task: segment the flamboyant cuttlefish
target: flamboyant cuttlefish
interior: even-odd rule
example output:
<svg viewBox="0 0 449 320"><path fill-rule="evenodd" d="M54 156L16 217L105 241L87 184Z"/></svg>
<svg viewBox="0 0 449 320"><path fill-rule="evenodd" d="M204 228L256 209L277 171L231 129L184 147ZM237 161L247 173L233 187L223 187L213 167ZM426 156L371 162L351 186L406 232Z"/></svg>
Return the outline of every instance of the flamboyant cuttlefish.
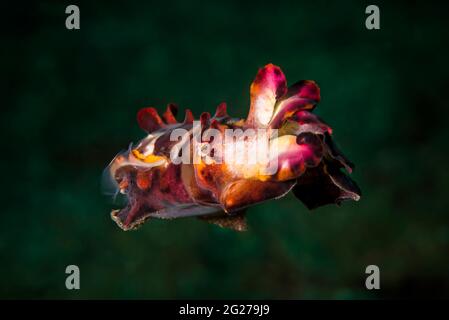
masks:
<svg viewBox="0 0 449 320"><path fill-rule="evenodd" d="M286 79L280 68L271 63L259 70L250 88L250 110L246 120L228 117L225 102L219 105L213 118L209 113L202 113L199 120L195 122L191 111L186 109L184 122L178 122L175 117L177 110L175 105L169 104L161 118L153 107L141 109L137 115L139 126L149 134L135 146L117 155L105 170L105 175L116 191L126 195L127 203L126 208L111 211L112 219L124 230L134 229L150 218L174 218L196 216L215 224L241 231L246 229L245 208L265 200L281 198L290 191L310 209L333 203L339 204L344 200L360 200L361 191L355 183L341 169L351 172L354 166L336 147L331 139L332 129L318 117L311 112L320 100L320 89L314 81L306 80L300 81L287 88Z"/></svg>

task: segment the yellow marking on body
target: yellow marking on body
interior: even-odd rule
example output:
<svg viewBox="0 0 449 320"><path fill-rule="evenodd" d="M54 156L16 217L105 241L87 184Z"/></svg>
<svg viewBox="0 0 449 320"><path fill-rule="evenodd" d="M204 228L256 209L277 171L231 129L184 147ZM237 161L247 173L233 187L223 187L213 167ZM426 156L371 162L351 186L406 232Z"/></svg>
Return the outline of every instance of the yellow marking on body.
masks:
<svg viewBox="0 0 449 320"><path fill-rule="evenodd" d="M165 157L151 154L147 155L146 156L136 149L134 149L133 151L132 149L132 154L137 158L147 163L152 163L161 161L165 161Z"/></svg>

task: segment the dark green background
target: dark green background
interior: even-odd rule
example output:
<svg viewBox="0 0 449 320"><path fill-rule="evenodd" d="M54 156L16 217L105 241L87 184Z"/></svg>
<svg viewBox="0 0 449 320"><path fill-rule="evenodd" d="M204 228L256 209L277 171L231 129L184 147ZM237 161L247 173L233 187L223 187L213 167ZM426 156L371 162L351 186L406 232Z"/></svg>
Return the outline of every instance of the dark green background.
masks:
<svg viewBox="0 0 449 320"><path fill-rule="evenodd" d="M449 296L448 156L448 57L447 6L422 0L380 4L382 30L370 31L365 28L365 8L369 3L357 1L296 1L289 2L205 1L201 2L183 1L78 3L81 11L81 30L71 31L65 29L65 3L47 1L11 4L2 8L2 48L1 52L3 153L2 158L2 206L0 230L1 273L0 292L1 298L372 298ZM161 110L170 102L177 102L182 110L190 107L197 117L202 111L214 111L218 102L227 101L230 115L245 117L249 106L249 86L258 68L270 62L281 66L291 84L300 79L315 79L321 87L322 100L315 111L333 127L335 140L357 167L353 176L363 190L362 201L310 211L291 196L250 208L248 233L237 233L192 219L149 222L136 232L122 232L110 219L111 201L100 193L101 172L116 153L144 136L134 119L137 109L151 105ZM366 265L377 264L381 271L381 289L375 292L364 289ZM75 264L81 268L81 291L65 290L65 266Z"/></svg>

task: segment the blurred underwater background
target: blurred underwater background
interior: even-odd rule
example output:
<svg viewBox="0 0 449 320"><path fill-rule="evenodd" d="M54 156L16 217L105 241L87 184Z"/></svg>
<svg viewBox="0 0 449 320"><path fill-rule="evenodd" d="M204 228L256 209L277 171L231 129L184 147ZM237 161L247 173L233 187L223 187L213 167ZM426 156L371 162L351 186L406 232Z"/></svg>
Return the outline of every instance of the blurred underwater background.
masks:
<svg viewBox="0 0 449 320"><path fill-rule="evenodd" d="M0 298L130 298L166 299L170 298L365 299L413 297L449 297L449 172L447 168L449 140L447 91L449 83L447 9L445 2L413 1L377 2L381 16L381 30L366 30L366 1L235 1L95 2L78 2L81 14L81 30L65 29L65 1L43 1L3 4L1 67L4 95L1 128L4 137L2 222L0 226L1 273ZM322 99L314 112L333 127L335 141L356 167L352 176L364 192L361 201L309 211L290 194L281 200L266 202L248 209L249 230L242 234L189 218L170 221L152 220L134 232L122 232L111 219L109 213L115 206L100 188L102 170L118 152L144 136L136 121L136 113L141 107L154 106L161 112L170 101L180 105L179 119L189 107L197 118L204 111L214 112L219 102L227 101L230 116L246 117L249 107L249 86L259 68L270 62L280 66L290 84L302 79L315 80L320 86ZM81 290L65 289L65 268L72 263L81 269ZM381 273L381 290L365 289L365 266L378 265Z"/></svg>

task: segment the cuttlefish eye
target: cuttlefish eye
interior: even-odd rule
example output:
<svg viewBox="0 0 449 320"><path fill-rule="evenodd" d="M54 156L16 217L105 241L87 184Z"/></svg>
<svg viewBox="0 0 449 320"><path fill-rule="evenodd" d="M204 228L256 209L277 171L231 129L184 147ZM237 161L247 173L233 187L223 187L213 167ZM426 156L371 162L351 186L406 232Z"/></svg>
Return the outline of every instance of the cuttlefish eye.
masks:
<svg viewBox="0 0 449 320"><path fill-rule="evenodd" d="M296 142L299 145L311 145L320 146L321 144L321 140L318 136L318 135L308 132L304 132L297 135Z"/></svg>

